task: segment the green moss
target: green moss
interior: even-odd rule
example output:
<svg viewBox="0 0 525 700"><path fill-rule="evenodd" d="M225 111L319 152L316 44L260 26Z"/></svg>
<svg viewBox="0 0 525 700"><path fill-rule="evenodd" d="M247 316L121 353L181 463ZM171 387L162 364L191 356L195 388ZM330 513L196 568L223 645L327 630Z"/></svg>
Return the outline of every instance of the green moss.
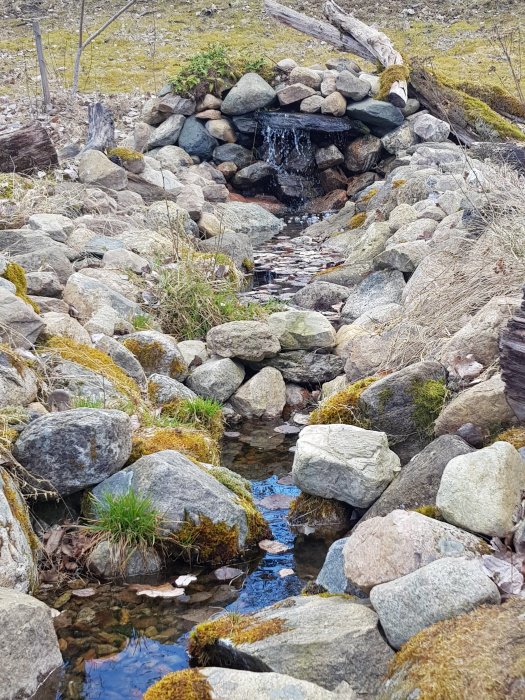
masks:
<svg viewBox="0 0 525 700"><path fill-rule="evenodd" d="M376 99L383 100L387 100L391 88L394 82L409 81L410 71L408 65L405 64L401 65L391 65L380 72L380 88Z"/></svg>
<svg viewBox="0 0 525 700"><path fill-rule="evenodd" d="M190 561L195 560L199 563L206 563L215 565L227 563L239 556L240 552L238 540L239 533L237 526L230 526L223 522L214 523L210 518L201 515L197 523L187 516L180 529L170 537L170 541L181 554Z"/></svg>
<svg viewBox="0 0 525 700"><path fill-rule="evenodd" d="M378 377L371 377L357 381L351 384L341 391L334 394L323 401L310 415L309 422L311 425L318 424L347 424L365 428L368 426L368 421L362 410L359 406L359 399L363 391L380 378Z"/></svg>
<svg viewBox="0 0 525 700"><path fill-rule="evenodd" d="M141 341L134 338L125 338L122 342L125 347L135 356L147 374L154 373L158 367L159 361L165 355L165 350L160 342L153 340L146 342Z"/></svg>
<svg viewBox="0 0 525 700"><path fill-rule="evenodd" d="M254 643L286 631L285 621L277 617L266 620L260 620L254 615L240 615L235 613L222 616L217 619L197 625L190 635L188 650L193 663L206 667L211 648L221 639L228 639L234 645Z"/></svg>
<svg viewBox="0 0 525 700"><path fill-rule="evenodd" d="M140 403L141 397L140 390L135 382L106 354L102 351L77 342L68 338L55 336L48 340L41 350L45 352L52 351L57 353L65 360L74 362L101 375L110 381L118 391L135 404Z"/></svg>
<svg viewBox="0 0 525 700"><path fill-rule="evenodd" d="M379 396L378 409L380 413L382 413L393 396L393 391L391 387L385 387L380 391Z"/></svg>
<svg viewBox="0 0 525 700"><path fill-rule="evenodd" d="M28 412L20 407L8 406L0 409L0 445L10 451L19 434L19 429L27 424L29 420Z"/></svg>
<svg viewBox="0 0 525 700"><path fill-rule="evenodd" d="M392 187L393 189L397 189L401 187L406 184L407 180L405 179L397 179L392 181Z"/></svg>
<svg viewBox="0 0 525 700"><path fill-rule="evenodd" d="M18 521L24 533L34 555L41 549L41 544L33 529L30 519L29 512L26 502L17 490L14 480L4 468L0 467L0 479L3 484L3 492L14 518Z"/></svg>
<svg viewBox="0 0 525 700"><path fill-rule="evenodd" d="M414 382L411 388L411 396L414 404L414 408L412 416L417 429L423 433L431 433L434 422L441 411L449 393L446 386L445 382L441 380L429 380L423 381L419 380Z"/></svg>
<svg viewBox="0 0 525 700"><path fill-rule="evenodd" d="M441 514L440 510L438 509L436 505L425 505L412 509L412 510L428 517L436 520L443 521L444 519Z"/></svg>
<svg viewBox="0 0 525 700"><path fill-rule="evenodd" d="M352 216L348 224L349 230L354 230L360 227L365 223L367 215L365 211Z"/></svg>
<svg viewBox="0 0 525 700"><path fill-rule="evenodd" d="M204 677L198 669L186 669L181 671L170 673L165 676L148 689L144 695L142 700L212 700L212 689L205 676Z"/></svg>
<svg viewBox="0 0 525 700"><path fill-rule="evenodd" d="M359 202L362 202L367 203L377 194L379 190L377 188L373 188L361 197L359 198Z"/></svg>
<svg viewBox="0 0 525 700"><path fill-rule="evenodd" d="M499 433L496 437L494 441L504 441L509 443L519 450L520 448L525 447L525 427L517 427L511 428Z"/></svg>
<svg viewBox="0 0 525 700"><path fill-rule="evenodd" d="M253 260L249 258L244 258L242 262L242 267L249 273L253 272L255 265Z"/></svg>
<svg viewBox="0 0 525 700"><path fill-rule="evenodd" d="M165 450L174 450L199 461L215 464L219 462L220 454L218 443L206 432L186 426L178 427L150 427L142 428L133 435L132 451L130 456L129 463L133 463L143 456Z"/></svg>
<svg viewBox="0 0 525 700"><path fill-rule="evenodd" d="M108 150L107 153L108 157L117 158L122 161L136 161L143 160L144 157L143 154L135 150L123 147L116 147Z"/></svg>
<svg viewBox="0 0 525 700"><path fill-rule="evenodd" d="M161 410L161 416L166 416L174 419L180 422L208 432L216 441L222 438L224 430L224 424L221 404L213 400L200 397L188 399L181 399L165 404Z"/></svg>
<svg viewBox="0 0 525 700"><path fill-rule="evenodd" d="M500 85L466 80L454 80L448 77L448 82L457 89L484 102L493 110L500 113L504 113L521 118L525 118L525 104L520 100L513 96L510 92Z"/></svg>
<svg viewBox="0 0 525 700"><path fill-rule="evenodd" d="M31 306L36 313L40 313L40 309L36 303L31 300L27 294L27 283L24 269L16 263L10 262L7 265L2 277L14 284L16 291L16 296L18 297L27 304Z"/></svg>

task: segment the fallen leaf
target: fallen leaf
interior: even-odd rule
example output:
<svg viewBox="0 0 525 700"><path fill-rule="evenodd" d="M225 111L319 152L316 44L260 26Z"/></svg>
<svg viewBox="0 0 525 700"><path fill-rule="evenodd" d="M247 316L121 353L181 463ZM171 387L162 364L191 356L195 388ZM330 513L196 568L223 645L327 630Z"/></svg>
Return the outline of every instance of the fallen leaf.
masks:
<svg viewBox="0 0 525 700"><path fill-rule="evenodd" d="M240 569L232 567L228 567L224 566L214 571L214 574L217 579L223 581L227 580L231 580L245 574L244 571Z"/></svg>
<svg viewBox="0 0 525 700"><path fill-rule="evenodd" d="M282 569L278 572L280 577L283 578L295 574L294 570L290 568L286 569Z"/></svg>
<svg viewBox="0 0 525 700"><path fill-rule="evenodd" d="M82 588L84 589L80 589L74 590L72 591L72 595L78 597L89 597L93 595L95 595L96 592L94 588Z"/></svg>
<svg viewBox="0 0 525 700"><path fill-rule="evenodd" d="M276 554L288 551L290 550L290 547L280 542L266 539L259 542L258 546L263 550L273 554Z"/></svg>
<svg viewBox="0 0 525 700"><path fill-rule="evenodd" d="M64 528L58 526L54 527L45 534L48 536L44 546L44 550L46 554L50 557L57 550L61 543L62 539L64 535Z"/></svg>
<svg viewBox="0 0 525 700"><path fill-rule="evenodd" d="M185 587L189 585L193 582L197 580L197 576L191 575L187 574L189 575L182 575L178 577L175 581L175 586Z"/></svg>
<svg viewBox="0 0 525 700"><path fill-rule="evenodd" d="M258 505L266 509L271 510L277 510L288 509L293 498L292 496L284 494L272 494L258 501Z"/></svg>
<svg viewBox="0 0 525 700"><path fill-rule="evenodd" d="M523 559L510 552L509 553L493 555L485 555L482 557L483 565L486 573L496 584L500 590L504 593L516 595L524 595L524 577L522 571Z"/></svg>
<svg viewBox="0 0 525 700"><path fill-rule="evenodd" d="M137 595L142 595L153 598L171 598L180 596L185 594L184 588L179 588L173 587L169 582L158 586L150 586L143 584L135 584L129 587L130 589L135 591Z"/></svg>

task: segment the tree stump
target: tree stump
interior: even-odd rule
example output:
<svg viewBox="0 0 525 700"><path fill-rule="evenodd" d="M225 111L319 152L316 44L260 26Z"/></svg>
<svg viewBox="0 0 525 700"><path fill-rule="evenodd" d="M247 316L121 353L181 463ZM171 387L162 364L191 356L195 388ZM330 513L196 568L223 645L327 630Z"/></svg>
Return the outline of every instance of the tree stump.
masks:
<svg viewBox="0 0 525 700"><path fill-rule="evenodd" d="M0 132L0 172L15 172L28 174L36 170L44 170L50 167L58 165L58 158L56 150L47 131L37 121L19 129L7 132Z"/></svg>

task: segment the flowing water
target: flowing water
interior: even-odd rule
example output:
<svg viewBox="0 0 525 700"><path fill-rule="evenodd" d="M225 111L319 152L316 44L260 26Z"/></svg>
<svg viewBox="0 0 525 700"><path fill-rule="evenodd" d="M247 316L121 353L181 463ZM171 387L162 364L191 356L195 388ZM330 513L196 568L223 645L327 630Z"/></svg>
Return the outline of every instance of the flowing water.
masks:
<svg viewBox="0 0 525 700"><path fill-rule="evenodd" d="M174 580L181 573L195 573L198 580L187 588L185 597L167 599L153 599L138 595L125 584L103 584L95 587L91 597L77 597L73 591L47 593L43 596L48 603L59 608L63 613L57 620L57 631L65 663L62 684L56 700L113 700L140 698L147 688L166 673L188 667L187 636L194 625L223 610L251 612L298 593L307 581L315 577L321 566L330 542L295 536L287 525L287 508L273 509L274 504L258 506L269 522L274 539L288 546L289 550L280 554L254 553L250 560L233 564L245 573L230 583L218 581L213 572L179 563L176 569L159 578L149 580L155 585ZM224 440L222 464L251 480L256 503L275 494L293 497L299 492L290 482L289 474L292 463L295 438L274 431L274 425L244 424L236 436ZM282 575L284 569L290 569L294 572Z"/></svg>

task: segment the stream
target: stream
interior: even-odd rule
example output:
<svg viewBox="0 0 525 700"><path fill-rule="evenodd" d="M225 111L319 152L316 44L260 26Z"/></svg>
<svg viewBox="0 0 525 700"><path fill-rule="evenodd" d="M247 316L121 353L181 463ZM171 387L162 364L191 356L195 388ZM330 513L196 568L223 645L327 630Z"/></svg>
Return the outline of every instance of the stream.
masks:
<svg viewBox="0 0 525 700"><path fill-rule="evenodd" d="M76 581L64 592L54 590L41 592L41 597L62 611L56 630L64 660L64 672L59 692L48 700L115 700L125 698L141 698L146 689L168 672L188 668L189 661L186 649L188 634L193 626L224 610L249 613L299 593L307 581L314 579L321 567L331 541L294 535L287 524L287 508L274 509L259 505L270 525L274 539L288 546L290 550L277 554L253 552L251 559L231 564L245 572L231 582L218 580L212 571L179 562L161 577L133 580L158 585L187 573L196 574L197 580L188 587L184 596L169 599L141 597L126 584L107 583L96 586L79 580L77 589L90 585L95 591L90 597L76 597L74 590ZM243 424L236 436L224 438L222 464L251 480L255 503L275 494L294 497L300 492L289 481L296 437L275 432L276 424Z"/></svg>

